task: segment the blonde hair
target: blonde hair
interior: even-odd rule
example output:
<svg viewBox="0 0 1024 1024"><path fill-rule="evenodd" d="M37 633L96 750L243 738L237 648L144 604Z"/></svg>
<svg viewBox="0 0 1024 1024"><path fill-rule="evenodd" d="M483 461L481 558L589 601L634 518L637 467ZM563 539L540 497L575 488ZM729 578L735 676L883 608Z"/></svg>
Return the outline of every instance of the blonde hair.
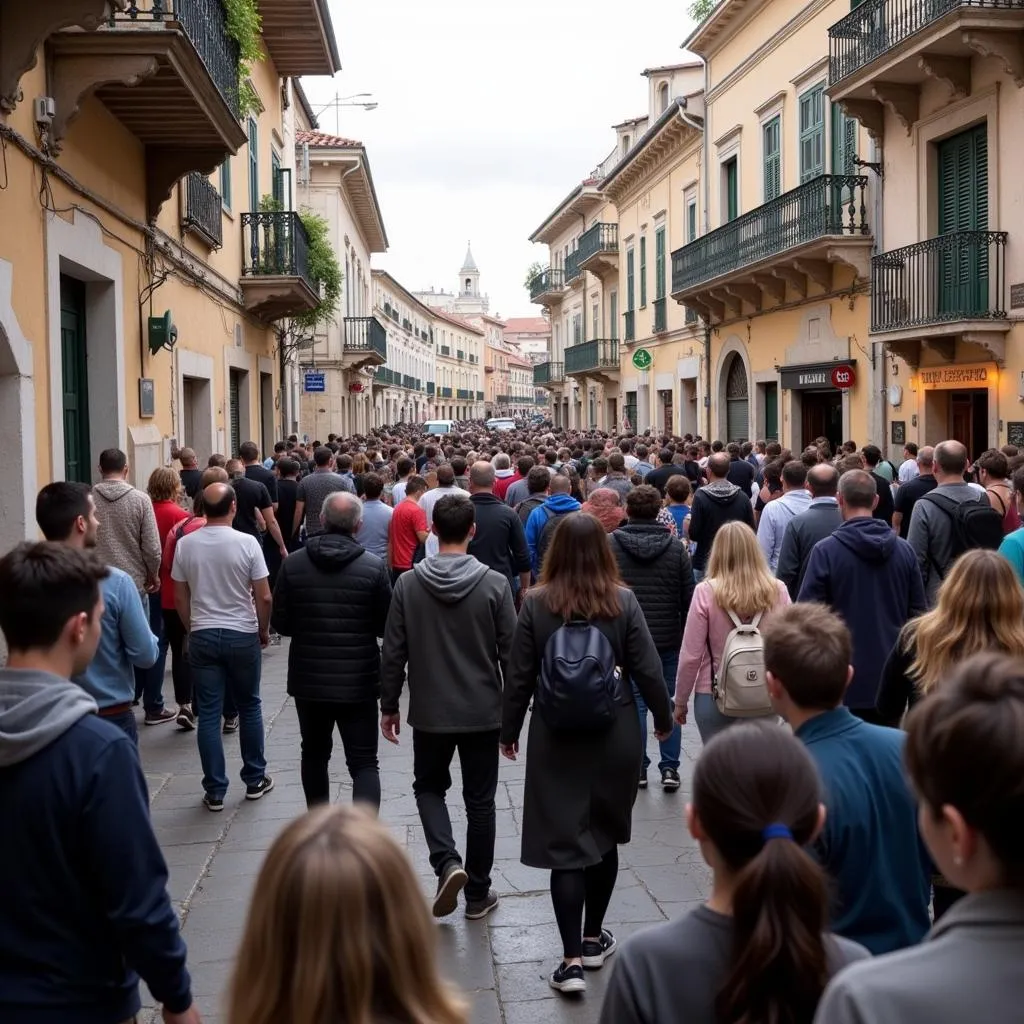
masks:
<svg viewBox="0 0 1024 1024"><path fill-rule="evenodd" d="M175 501L181 487L179 474L173 469L169 467L158 467L152 471L147 484L147 491L152 501Z"/></svg>
<svg viewBox="0 0 1024 1024"><path fill-rule="evenodd" d="M436 932L429 917L425 900L407 857L382 824L358 807L342 805L321 807L292 822L276 839L261 867L229 989L228 1024L373 1024L385 1018L397 1024L468 1024L467 1007L439 977L435 957Z"/></svg>
<svg viewBox="0 0 1024 1024"><path fill-rule="evenodd" d="M940 586L936 607L904 626L900 642L905 653L913 648L914 658L908 673L922 695L931 692L949 673L953 667L976 652L996 650L1024 657L1024 593L1009 562L995 551L976 549L964 553L956 562Z"/></svg>
<svg viewBox="0 0 1024 1024"><path fill-rule="evenodd" d="M716 603L724 612L731 612L742 619L769 611L778 602L779 590L777 581L771 573L766 559L751 528L740 521L731 521L722 526L715 536L708 564L707 578L711 585Z"/></svg>

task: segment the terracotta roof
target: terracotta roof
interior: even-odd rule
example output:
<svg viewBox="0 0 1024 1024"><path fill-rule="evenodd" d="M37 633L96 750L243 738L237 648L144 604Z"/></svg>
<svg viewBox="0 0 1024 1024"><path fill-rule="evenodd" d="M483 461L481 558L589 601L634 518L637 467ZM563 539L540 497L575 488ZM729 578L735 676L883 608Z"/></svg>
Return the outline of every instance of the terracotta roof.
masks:
<svg viewBox="0 0 1024 1024"><path fill-rule="evenodd" d="M363 148L362 142L341 137L318 131L299 130L296 134L297 143L309 145L316 148L342 149Z"/></svg>
<svg viewBox="0 0 1024 1024"><path fill-rule="evenodd" d="M551 334L551 323L543 317L525 317L523 318L510 318L505 323L505 333L510 334L533 333L542 334Z"/></svg>
<svg viewBox="0 0 1024 1024"><path fill-rule="evenodd" d="M431 312L436 316L480 336L485 336L486 332L479 327L456 315L440 309L434 308Z"/></svg>

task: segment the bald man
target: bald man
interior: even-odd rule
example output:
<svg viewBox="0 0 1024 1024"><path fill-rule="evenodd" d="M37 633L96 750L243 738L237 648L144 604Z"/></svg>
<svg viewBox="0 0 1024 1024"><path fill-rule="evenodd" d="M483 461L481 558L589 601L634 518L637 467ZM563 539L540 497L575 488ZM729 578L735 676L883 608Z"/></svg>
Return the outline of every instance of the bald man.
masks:
<svg viewBox="0 0 1024 1024"><path fill-rule="evenodd" d="M514 596L520 597L530 585L530 557L523 525L516 512L494 494L495 468L490 462L476 461L469 469L469 483L470 499L475 507L476 532L469 544L468 553L490 568L503 574L509 581Z"/></svg>

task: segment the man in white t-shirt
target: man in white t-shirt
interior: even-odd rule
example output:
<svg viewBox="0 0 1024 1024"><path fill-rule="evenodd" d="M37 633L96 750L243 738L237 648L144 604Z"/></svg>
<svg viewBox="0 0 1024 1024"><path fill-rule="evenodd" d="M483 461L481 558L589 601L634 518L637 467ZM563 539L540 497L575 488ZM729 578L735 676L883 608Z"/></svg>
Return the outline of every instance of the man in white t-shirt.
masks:
<svg viewBox="0 0 1024 1024"><path fill-rule="evenodd" d="M420 500L420 506L426 516L429 533L425 543L425 558L438 554L439 550L438 539L431 529L433 508L438 500L448 494L463 494L467 493L455 484L455 473L453 467L449 464L443 464L437 468L437 482L438 486L427 491Z"/></svg>
<svg viewBox="0 0 1024 1024"><path fill-rule="evenodd" d="M228 784L220 725L226 691L232 695L240 720L239 734L243 766L241 777L246 786L246 799L257 800L274 787L264 758L264 730L260 693L262 649L269 643L269 620L272 601L267 568L259 542L249 534L231 528L236 511L235 493L229 484L214 483L202 492L207 526L177 541L171 574L174 584L176 609L189 636L189 657L194 679L194 707L198 717L197 737L203 772L204 803L210 811L222 811Z"/></svg>
<svg viewBox="0 0 1024 1024"><path fill-rule="evenodd" d="M919 476L920 470L917 462L918 452L918 445L912 442L907 442L903 449L904 460L900 465L898 471L898 485L908 483Z"/></svg>

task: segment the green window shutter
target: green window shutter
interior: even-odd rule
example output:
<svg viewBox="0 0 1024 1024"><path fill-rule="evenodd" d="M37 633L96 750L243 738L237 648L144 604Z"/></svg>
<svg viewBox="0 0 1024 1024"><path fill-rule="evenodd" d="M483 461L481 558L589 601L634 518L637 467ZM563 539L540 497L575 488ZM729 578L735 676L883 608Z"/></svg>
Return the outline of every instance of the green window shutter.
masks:
<svg viewBox="0 0 1024 1024"><path fill-rule="evenodd" d="M627 311L634 311L635 280L634 265L635 267L634 251L631 247L627 252Z"/></svg>
<svg viewBox="0 0 1024 1024"><path fill-rule="evenodd" d="M646 237L641 237L640 242L640 260L639 264L640 282L640 308L644 308L647 303L647 290Z"/></svg>
<svg viewBox="0 0 1024 1024"><path fill-rule="evenodd" d="M781 124L779 117L775 117L763 125L762 131L763 139L763 177L764 201L768 202L781 194L781 159L780 146Z"/></svg>
<svg viewBox="0 0 1024 1024"><path fill-rule="evenodd" d="M666 292L665 269L665 230L663 226L656 231L656 299L664 299Z"/></svg>
<svg viewBox="0 0 1024 1024"><path fill-rule="evenodd" d="M982 124L942 142L939 147L938 161L939 179L939 234L959 231L983 231L988 229L988 189L987 124Z"/></svg>
<svg viewBox="0 0 1024 1024"><path fill-rule="evenodd" d="M223 207L229 211L231 210L232 204L231 171L230 158L226 158L220 168L220 191Z"/></svg>
<svg viewBox="0 0 1024 1024"><path fill-rule="evenodd" d="M272 151L271 156L272 182L272 194L275 201L282 209L286 208L284 193L284 187L281 163L280 159L276 153Z"/></svg>
<svg viewBox="0 0 1024 1024"><path fill-rule="evenodd" d="M258 159L258 127L256 121L250 117L248 124L248 154L249 186L249 209L254 212L259 210L260 195L259 190Z"/></svg>
<svg viewBox="0 0 1024 1024"><path fill-rule="evenodd" d="M738 168L737 159L734 157L725 163L726 209L726 221L736 220L739 214L738 191Z"/></svg>
<svg viewBox="0 0 1024 1024"><path fill-rule="evenodd" d="M612 292L609 297L609 304L610 336L612 340L618 340L618 328L617 324L618 318L618 298L617 293Z"/></svg>
<svg viewBox="0 0 1024 1024"><path fill-rule="evenodd" d="M686 243L694 241L697 236L697 209L696 202L691 201L687 206L686 213Z"/></svg>
<svg viewBox="0 0 1024 1024"><path fill-rule="evenodd" d="M799 99L799 134L800 180L804 182L824 174L824 85L818 85L802 95Z"/></svg>

